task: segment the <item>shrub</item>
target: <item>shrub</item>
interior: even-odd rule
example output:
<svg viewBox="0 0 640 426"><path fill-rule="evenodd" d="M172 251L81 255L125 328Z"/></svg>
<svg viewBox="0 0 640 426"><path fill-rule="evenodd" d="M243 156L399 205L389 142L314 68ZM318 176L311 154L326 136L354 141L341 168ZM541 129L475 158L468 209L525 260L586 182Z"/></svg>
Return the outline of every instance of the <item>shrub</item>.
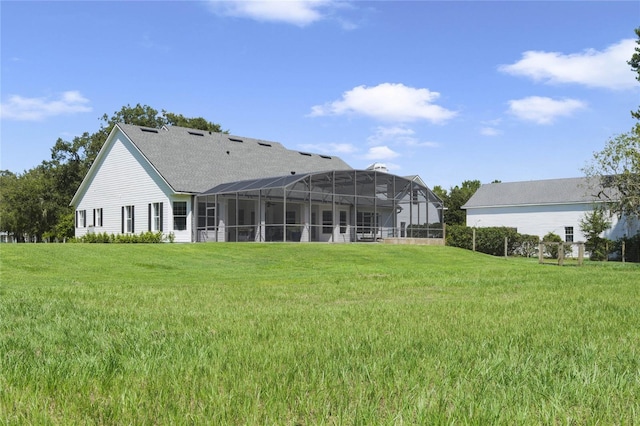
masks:
<svg viewBox="0 0 640 426"><path fill-rule="evenodd" d="M558 235L552 232L548 232L542 239L543 242L556 243L558 244L545 244L544 249L544 254L550 258L557 259L559 252L559 243L563 243L563 239ZM572 249L572 244L563 244L564 251L565 255L571 254Z"/></svg>
<svg viewBox="0 0 640 426"><path fill-rule="evenodd" d="M164 241L164 237L162 232L152 232L150 231L139 234L116 234L118 235L103 233L95 233L87 234L81 237L72 239L71 242L84 243L160 243ZM169 236L169 241L173 242L173 238Z"/></svg>
<svg viewBox="0 0 640 426"><path fill-rule="evenodd" d="M616 253L618 258L622 260L622 244L624 240L625 246L625 261L636 262L640 262L640 231L635 236L619 239L614 242L614 253Z"/></svg>
<svg viewBox="0 0 640 426"><path fill-rule="evenodd" d="M539 237L537 235L521 234L516 234L516 240L513 247L513 255L521 256L526 257L532 257L537 256L538 252L539 241Z"/></svg>
<svg viewBox="0 0 640 426"><path fill-rule="evenodd" d="M537 252L538 240L537 236L521 234L517 233L516 228L502 227L484 227L482 228L476 228L476 251L496 256L500 256L504 255L504 242L507 237L507 255L516 256L534 256ZM473 250L473 228L461 225L452 225L447 227L446 241L446 245Z"/></svg>
<svg viewBox="0 0 640 426"><path fill-rule="evenodd" d="M446 228L446 245L456 247L463 248L468 250L472 250L473 244L472 228L462 225L448 225Z"/></svg>

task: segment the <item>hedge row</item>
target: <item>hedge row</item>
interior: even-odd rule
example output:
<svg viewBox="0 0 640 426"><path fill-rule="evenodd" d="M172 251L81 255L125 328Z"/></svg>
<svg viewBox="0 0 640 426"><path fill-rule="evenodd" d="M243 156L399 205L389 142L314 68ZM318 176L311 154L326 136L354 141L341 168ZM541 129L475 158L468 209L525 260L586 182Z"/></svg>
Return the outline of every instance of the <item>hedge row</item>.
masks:
<svg viewBox="0 0 640 426"><path fill-rule="evenodd" d="M475 247L476 251L496 256L503 256L505 253L505 236L507 239L507 255L512 256L520 256L531 257L537 255L539 241L539 237L534 235L520 234L513 228L505 227L484 227L482 228L476 228L476 238ZM446 235L446 245L463 248L473 250L473 228L462 225L448 225Z"/></svg>
<svg viewBox="0 0 640 426"><path fill-rule="evenodd" d="M165 237L162 232L146 232L139 234L109 234L105 233L97 233L87 234L81 237L70 240L70 242L83 243L161 243L165 241L173 242L173 235L171 234Z"/></svg>

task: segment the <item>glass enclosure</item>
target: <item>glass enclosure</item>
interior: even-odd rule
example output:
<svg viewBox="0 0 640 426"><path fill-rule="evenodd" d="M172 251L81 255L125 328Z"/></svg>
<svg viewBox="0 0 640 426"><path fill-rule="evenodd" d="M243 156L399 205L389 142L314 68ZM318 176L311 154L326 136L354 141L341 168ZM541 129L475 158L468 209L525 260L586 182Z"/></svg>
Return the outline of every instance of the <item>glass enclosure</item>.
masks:
<svg viewBox="0 0 640 426"><path fill-rule="evenodd" d="M197 196L197 241L263 241L344 242L377 241L387 238L443 238L443 203L431 190L414 179L406 178L374 170L345 170L315 173L295 174L279 177L236 182L220 185Z"/></svg>

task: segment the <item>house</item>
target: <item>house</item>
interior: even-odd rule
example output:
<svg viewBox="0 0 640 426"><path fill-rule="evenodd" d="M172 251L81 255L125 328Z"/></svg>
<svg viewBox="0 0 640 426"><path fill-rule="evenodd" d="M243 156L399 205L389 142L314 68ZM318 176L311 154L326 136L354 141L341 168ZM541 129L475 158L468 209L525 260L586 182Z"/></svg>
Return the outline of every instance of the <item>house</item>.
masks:
<svg viewBox="0 0 640 426"><path fill-rule="evenodd" d="M113 129L71 202L75 209L75 236L80 237L88 233L133 234L149 231L171 235L176 242L227 241L315 241L338 242L370 241L413 236L443 238L442 202L421 180L397 176L378 170L355 170L338 157L291 150L275 142L171 126L155 129L118 123Z"/></svg>
<svg viewBox="0 0 640 426"><path fill-rule="evenodd" d="M462 208L466 210L467 226L476 227L515 227L519 233L534 235L541 237L551 232L560 236L567 242L575 242L587 240L580 230L580 221L597 206L602 206L603 202L598 196L603 190L595 179L583 178L557 179L485 184L481 186ZM639 230L638 223L625 218L619 219L614 214L611 218L612 228L605 232L604 237L615 240L627 236L632 236Z"/></svg>

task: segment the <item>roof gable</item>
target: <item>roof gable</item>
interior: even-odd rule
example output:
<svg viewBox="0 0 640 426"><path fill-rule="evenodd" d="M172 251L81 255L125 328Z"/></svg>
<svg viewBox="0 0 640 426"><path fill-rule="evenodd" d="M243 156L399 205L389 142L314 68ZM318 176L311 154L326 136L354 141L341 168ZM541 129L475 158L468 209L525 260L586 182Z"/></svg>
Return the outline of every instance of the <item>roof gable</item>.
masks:
<svg viewBox="0 0 640 426"><path fill-rule="evenodd" d="M529 205L567 204L584 203L592 203L600 201L597 195L603 191L597 180L586 178L567 178L563 179L538 180L532 181L483 184L462 208L467 209L472 208L506 206Z"/></svg>
<svg viewBox="0 0 640 426"><path fill-rule="evenodd" d="M172 126L159 129L150 129L134 125L118 124L129 139L176 192L200 193L222 183L252 179L280 176L293 172L295 173L351 169L351 167L338 157L313 154L286 149L281 143Z"/></svg>

